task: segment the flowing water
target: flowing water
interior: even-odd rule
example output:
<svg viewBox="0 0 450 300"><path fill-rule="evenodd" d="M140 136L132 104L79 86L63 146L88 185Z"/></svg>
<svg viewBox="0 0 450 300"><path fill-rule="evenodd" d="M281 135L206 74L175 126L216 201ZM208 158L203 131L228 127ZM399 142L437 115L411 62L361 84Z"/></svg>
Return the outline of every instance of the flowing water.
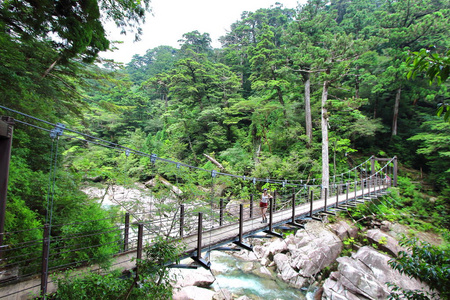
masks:
<svg viewBox="0 0 450 300"><path fill-rule="evenodd" d="M215 274L216 280L213 285L214 290L226 289L238 296L245 296L255 300L269 300L278 299L282 300L307 299L312 299L311 294L291 287L277 278L276 274L272 272L272 276L258 274L258 271L261 266L258 262L251 262L243 261L231 255L221 252L212 252L210 260Z"/></svg>

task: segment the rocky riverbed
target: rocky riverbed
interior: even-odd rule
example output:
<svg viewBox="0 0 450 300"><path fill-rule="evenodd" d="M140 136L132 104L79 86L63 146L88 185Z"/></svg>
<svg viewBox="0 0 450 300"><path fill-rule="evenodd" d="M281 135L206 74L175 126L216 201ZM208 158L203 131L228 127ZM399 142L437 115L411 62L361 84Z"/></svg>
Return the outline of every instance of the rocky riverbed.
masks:
<svg viewBox="0 0 450 300"><path fill-rule="evenodd" d="M274 282L266 281L266 285L276 285L276 281L281 280L288 288L299 291L297 299L336 299L340 300L365 299L387 299L390 292L387 282L391 282L407 289L427 289L421 282L402 275L388 266L388 261L402 249L395 238L398 233L391 229L399 228L385 221L380 228L374 228L361 232L355 227L344 221L332 224L326 224L316 221L310 221L305 224L305 229L299 230L283 239L276 238L266 239L252 239L247 242L254 244L253 253L245 250L227 253L244 262L246 266L243 271L254 276L270 279ZM216 299L290 299L283 297L262 298L251 294L238 294L226 289L220 289L220 285L213 285L219 272L215 269L213 261L211 271L200 269L195 271L190 270L186 273L179 273L178 280L175 286L174 299L188 299L202 300ZM348 241L354 240L358 235L367 240L368 245L358 247L354 245L349 245ZM245 285L245 282L234 281L235 286Z"/></svg>

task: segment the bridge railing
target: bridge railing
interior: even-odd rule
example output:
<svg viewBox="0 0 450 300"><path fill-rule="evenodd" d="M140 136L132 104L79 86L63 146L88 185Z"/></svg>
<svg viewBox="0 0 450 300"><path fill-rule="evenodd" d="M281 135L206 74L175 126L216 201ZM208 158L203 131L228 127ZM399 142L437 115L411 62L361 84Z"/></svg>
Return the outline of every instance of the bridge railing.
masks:
<svg viewBox="0 0 450 300"><path fill-rule="evenodd" d="M1 250L0 279L0 298L7 298L17 292L8 293L3 291L3 286L28 279L39 274L42 281L25 288L30 290L37 289L45 292L51 280L47 280L50 274L57 271L100 263L115 255L123 255L122 263L131 263L132 256L126 257L127 253L137 253L136 256L142 255L142 247L147 244L151 244L156 235L163 235L175 240L205 232L204 240L216 238L219 233L213 233L213 229L226 228L235 236L239 233L230 226L244 220L260 220L259 195L254 195L246 199L223 199L213 197L194 204L184 204L174 207L170 210L158 208L133 214L118 214L104 219L68 224L59 224L21 231L3 233L4 245ZM388 164L368 177L333 184L327 191L329 199L335 197L336 204L330 202L326 205L338 206L338 202L367 197L377 196L381 187L389 188L392 184L392 174ZM273 209L274 213L291 209L294 202L296 206L311 203L311 211L318 207L318 201L325 201L321 196L324 191L323 186L290 187L274 192ZM19 241L18 236L24 237ZM202 220L200 229L200 215Z"/></svg>

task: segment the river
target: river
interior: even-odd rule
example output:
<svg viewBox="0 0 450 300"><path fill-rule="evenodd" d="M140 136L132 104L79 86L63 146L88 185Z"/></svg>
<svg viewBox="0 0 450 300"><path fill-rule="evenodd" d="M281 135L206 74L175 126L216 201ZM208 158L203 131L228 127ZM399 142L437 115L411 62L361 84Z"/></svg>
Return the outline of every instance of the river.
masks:
<svg viewBox="0 0 450 300"><path fill-rule="evenodd" d="M254 300L269 300L278 299L276 300L312 299L313 291L301 290L290 287L278 278L275 273L271 271L272 276L265 276L257 275L258 272L252 272L252 270L258 270L262 266L257 262L251 262L245 261L223 252L213 251L210 257L211 267L216 279L212 286L215 290L226 289L238 296L246 296Z"/></svg>

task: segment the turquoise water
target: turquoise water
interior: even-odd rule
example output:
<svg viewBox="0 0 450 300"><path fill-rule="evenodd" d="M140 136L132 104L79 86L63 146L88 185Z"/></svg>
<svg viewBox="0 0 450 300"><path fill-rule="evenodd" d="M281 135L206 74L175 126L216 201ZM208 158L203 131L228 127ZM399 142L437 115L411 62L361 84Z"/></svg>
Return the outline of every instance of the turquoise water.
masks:
<svg viewBox="0 0 450 300"><path fill-rule="evenodd" d="M273 272L271 277L265 276L259 276L256 274L261 266L258 262L251 263L237 259L233 256L220 252L212 252L211 257L212 268L216 273L216 280L213 284L214 290L226 289L236 295L240 296L244 295L255 300L265 299L263 300L281 299L279 300L307 299L305 293L300 290L290 287L285 283L279 280Z"/></svg>

